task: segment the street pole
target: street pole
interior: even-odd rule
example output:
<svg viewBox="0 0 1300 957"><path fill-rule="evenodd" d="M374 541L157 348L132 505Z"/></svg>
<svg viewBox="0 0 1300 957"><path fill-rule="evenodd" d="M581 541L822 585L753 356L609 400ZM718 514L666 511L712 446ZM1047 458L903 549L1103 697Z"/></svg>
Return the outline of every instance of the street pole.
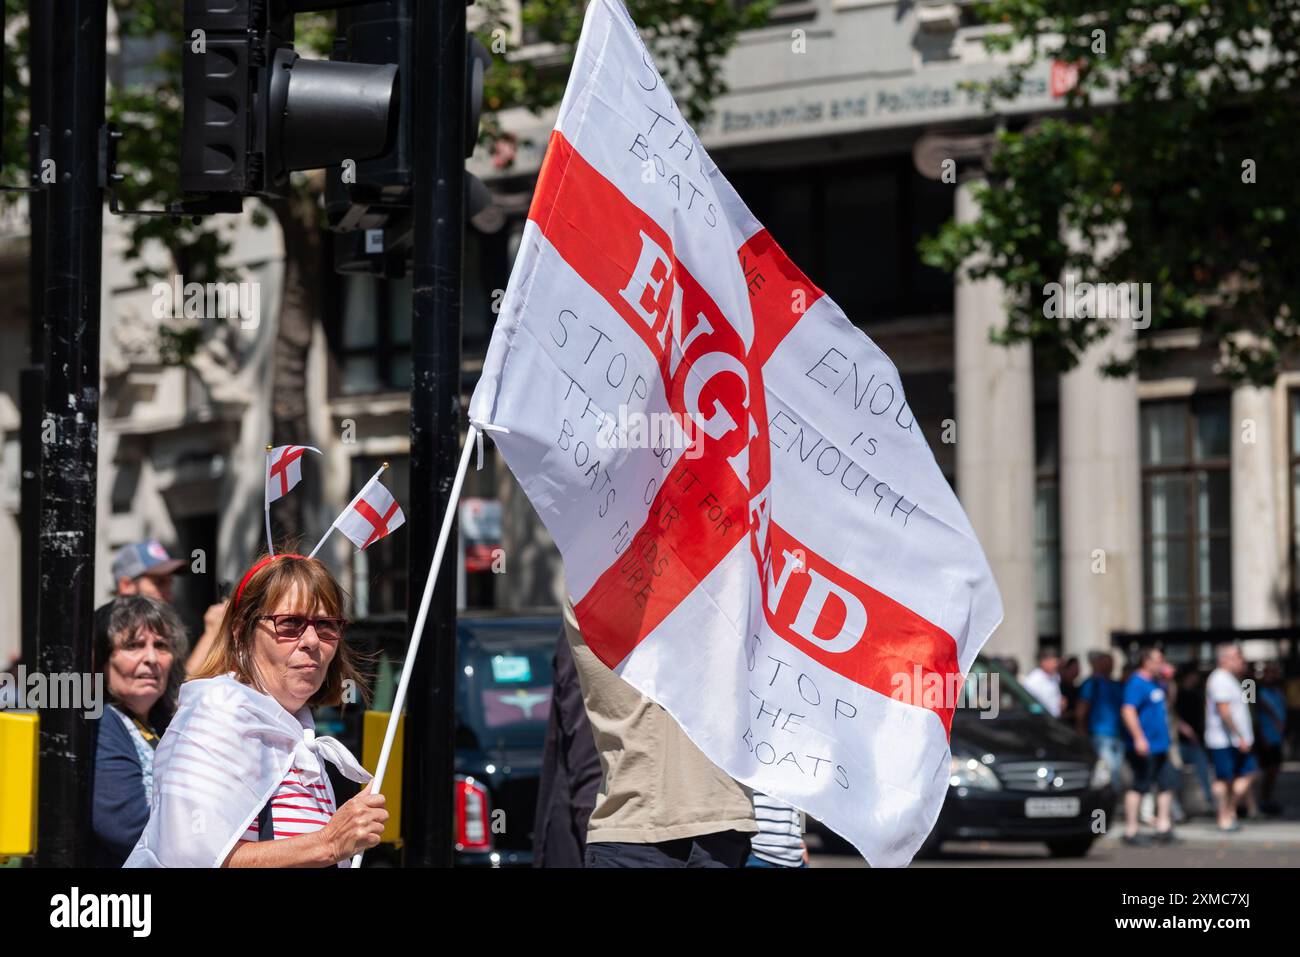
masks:
<svg viewBox="0 0 1300 957"><path fill-rule="evenodd" d="M20 452L20 571L21 659L31 668L38 659L39 631L39 593L40 465L40 419L33 413L43 404L43 370L40 364L43 352L45 268L46 192L39 190L27 194L29 227L29 264L28 287L29 326L29 365L20 372L20 407L23 411ZM41 158L36 133L49 123L49 67L51 56L53 14L48 0L28 0L30 136L29 171L39 175Z"/></svg>
<svg viewBox="0 0 1300 957"><path fill-rule="evenodd" d="M45 76L33 76L33 83L49 83L55 182L48 188L46 235L33 237L33 242L46 242L43 363L45 372L42 435L39 598L41 631L38 664L51 685L56 675L82 676L90 673L94 587L103 191L99 179L99 140L104 121L107 0L65 0L57 5L58 28L54 31L51 62ZM83 716L93 702L46 701L40 713L40 814L37 857L41 866L85 866L89 864L91 754L88 724Z"/></svg>
<svg viewBox="0 0 1300 957"><path fill-rule="evenodd" d="M414 5L413 178L414 225L410 461L411 514L409 543L408 622L416 622L420 583L426 580L456 471L460 431L460 369L466 83L466 13L464 0L425 0ZM407 712L402 802L405 865L450 867L453 861L452 846L456 656L456 575L451 563L443 561L435 584L422 653L413 666Z"/></svg>

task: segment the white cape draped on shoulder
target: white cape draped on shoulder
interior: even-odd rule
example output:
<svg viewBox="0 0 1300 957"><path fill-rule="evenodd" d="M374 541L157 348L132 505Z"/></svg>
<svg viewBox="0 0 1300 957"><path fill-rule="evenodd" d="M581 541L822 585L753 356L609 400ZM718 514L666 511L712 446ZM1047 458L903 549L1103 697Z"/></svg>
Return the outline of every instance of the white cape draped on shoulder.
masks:
<svg viewBox="0 0 1300 957"><path fill-rule="evenodd" d="M325 772L322 759L332 762L346 778L363 784L372 778L343 745L331 737L316 737L309 708L291 716L277 701L228 675L188 682L181 689L177 711L160 742L155 756L153 796L149 821L124 867L219 867L296 763Z"/></svg>

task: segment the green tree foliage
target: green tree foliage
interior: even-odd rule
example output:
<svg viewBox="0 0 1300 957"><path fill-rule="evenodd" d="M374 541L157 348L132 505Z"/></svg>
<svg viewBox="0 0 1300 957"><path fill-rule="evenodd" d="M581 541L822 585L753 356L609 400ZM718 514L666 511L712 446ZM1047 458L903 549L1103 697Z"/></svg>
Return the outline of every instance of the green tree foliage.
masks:
<svg viewBox="0 0 1300 957"><path fill-rule="evenodd" d="M4 114L0 145L1 182L26 186L30 181L28 165L26 74L26 52L28 44L26 22L26 0L3 0L7 30L5 58L2 80Z"/></svg>
<svg viewBox="0 0 1300 957"><path fill-rule="evenodd" d="M1134 355L1111 349L1107 373L1123 376L1158 358L1154 334L1161 330L1198 327L1220 348L1220 371L1229 378L1267 384L1295 354L1300 332L1300 178L1300 141L1290 132L1300 100L1300 0L986 0L977 9L994 28L985 43L1017 63L983 90L990 110L1012 97L1033 65L1052 60L1077 66L1078 80L1059 112L998 133L985 184L973 186L982 211L970 224L951 223L921 245L926 263L977 278L994 276L1007 286L1011 299L1006 325L996 336L1003 343L1031 342L1040 356L1060 370L1072 367L1084 349L1114 333L1114 321L1048 318L1043 311L1044 287L1070 268L1092 282L1146 282L1152 287L1152 325L1138 332Z"/></svg>
<svg viewBox="0 0 1300 957"><path fill-rule="evenodd" d="M688 120L697 125L708 116L711 102L727 90L721 74L724 59L742 31L764 26L776 0L627 0L627 8ZM560 101L567 83L574 47L581 31L585 5L577 0L524 0L520 24L528 44L553 45L554 55L523 58L511 44L507 4L502 0L480 0L487 22L475 33L495 56L494 67L485 80L485 113L519 105L538 112ZM484 135L491 137L497 130L488 116Z"/></svg>

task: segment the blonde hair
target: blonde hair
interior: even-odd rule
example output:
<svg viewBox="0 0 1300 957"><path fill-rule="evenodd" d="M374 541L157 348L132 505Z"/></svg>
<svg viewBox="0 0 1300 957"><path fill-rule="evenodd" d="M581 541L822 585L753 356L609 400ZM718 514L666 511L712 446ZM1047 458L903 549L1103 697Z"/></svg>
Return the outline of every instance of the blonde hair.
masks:
<svg viewBox="0 0 1300 957"><path fill-rule="evenodd" d="M233 672L239 680L266 694L252 661L252 644L259 617L272 612L284 598L296 590L315 602L305 610L309 615L318 606L330 617L344 617L346 595L320 560L282 553L249 574L227 608L211 651L191 680L216 677ZM340 640L320 688L306 703L312 707L341 705L348 681L357 689L362 701L369 702L369 686L356 667L356 653L350 650L345 640Z"/></svg>

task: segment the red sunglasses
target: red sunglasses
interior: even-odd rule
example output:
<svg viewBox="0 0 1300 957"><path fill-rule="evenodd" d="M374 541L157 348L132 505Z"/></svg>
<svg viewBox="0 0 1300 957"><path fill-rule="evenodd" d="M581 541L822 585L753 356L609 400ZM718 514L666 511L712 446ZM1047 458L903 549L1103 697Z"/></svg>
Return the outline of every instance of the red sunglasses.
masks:
<svg viewBox="0 0 1300 957"><path fill-rule="evenodd" d="M296 639L301 637L309 625L313 626L320 640L333 642L343 637L347 619L334 617L316 617L293 614L259 615L257 620L267 619L272 621L276 635L281 638Z"/></svg>

